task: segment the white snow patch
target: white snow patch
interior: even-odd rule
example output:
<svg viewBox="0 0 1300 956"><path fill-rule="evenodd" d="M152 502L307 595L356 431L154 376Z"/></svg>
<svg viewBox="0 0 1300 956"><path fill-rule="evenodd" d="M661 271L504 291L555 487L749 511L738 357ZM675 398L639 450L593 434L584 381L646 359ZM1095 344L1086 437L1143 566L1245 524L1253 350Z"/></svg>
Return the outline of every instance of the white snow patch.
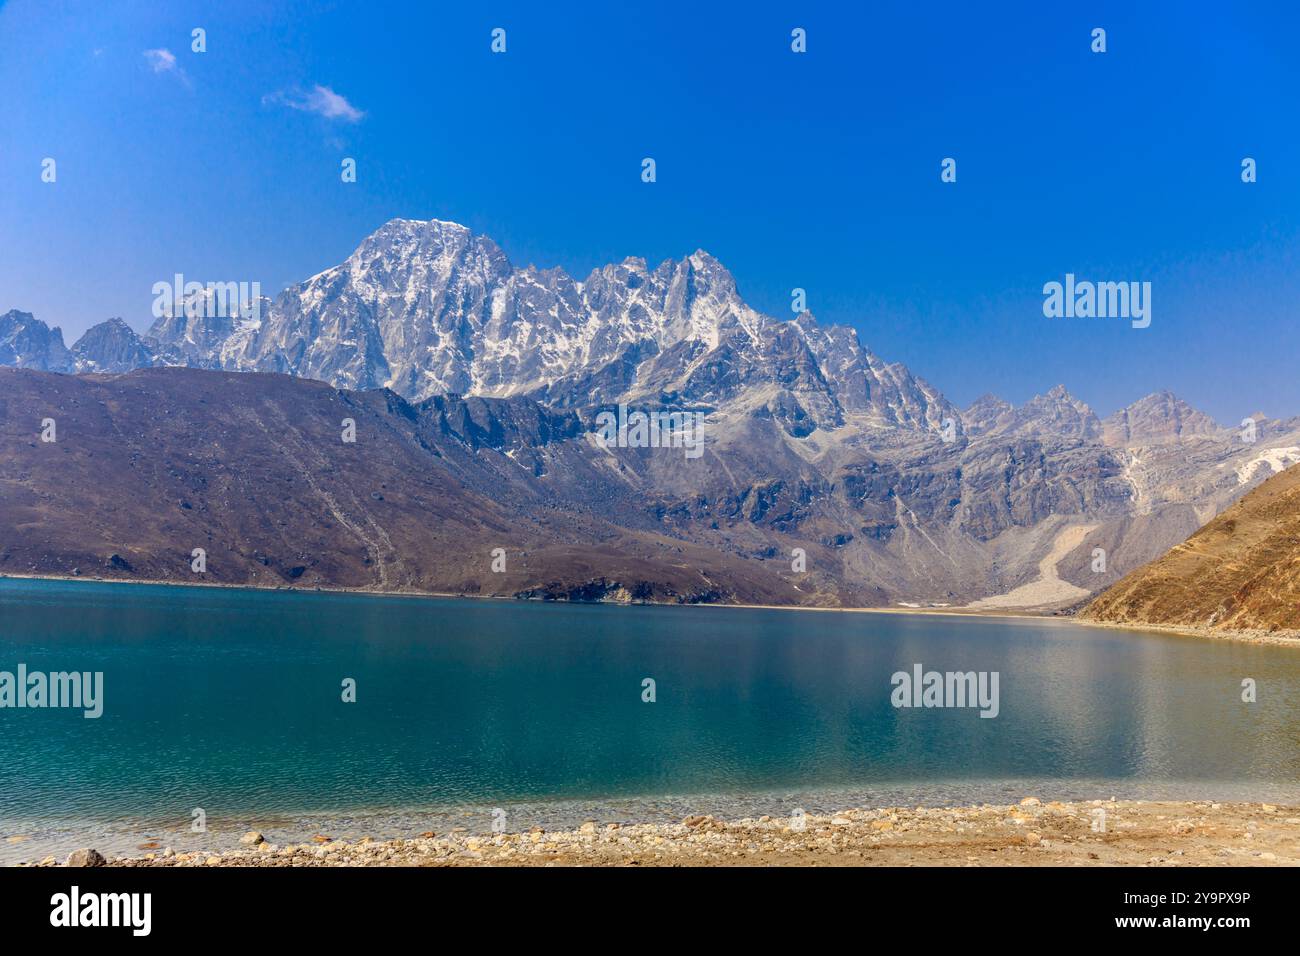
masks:
<svg viewBox="0 0 1300 956"><path fill-rule="evenodd" d="M1239 485L1248 483L1255 478L1256 473L1261 465L1267 465L1272 473L1279 473L1287 468L1291 464L1300 462L1300 446L1291 446L1283 448L1277 448L1266 450L1254 459L1235 468Z"/></svg>

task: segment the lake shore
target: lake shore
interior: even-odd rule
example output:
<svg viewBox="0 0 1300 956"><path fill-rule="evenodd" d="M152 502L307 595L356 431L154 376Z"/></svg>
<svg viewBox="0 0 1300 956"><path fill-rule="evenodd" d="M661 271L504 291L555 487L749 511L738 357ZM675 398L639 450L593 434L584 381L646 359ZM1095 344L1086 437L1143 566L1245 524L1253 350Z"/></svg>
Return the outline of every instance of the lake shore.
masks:
<svg viewBox="0 0 1300 956"><path fill-rule="evenodd" d="M581 602L595 605L694 608L721 608L836 613L1023 619L1054 621L1134 632L1156 632L1182 636L1280 646L1300 647L1300 631L1230 630L1190 625L1172 625L1100 621L1044 609L945 607L851 607L722 603L681 604L665 602ZM184 588L209 588L277 593L353 595L366 597L425 598L501 602L530 602L508 595L474 595L450 592L394 591L363 588L341 588L277 586L207 582L182 582L166 580L143 580L61 575L25 575L0 573L0 580L82 582L102 584L153 585ZM536 603L568 604L561 601Z"/></svg>
<svg viewBox="0 0 1300 956"><path fill-rule="evenodd" d="M773 866L1294 866L1300 864L1300 807L1252 803L1117 801L1043 802L1031 795L1014 804L947 808L850 809L823 815L723 819L701 815L673 824L601 824L593 820L573 829L548 832L537 826L528 831L485 835L454 830L445 834L425 832L406 839L344 841L319 833L311 843L277 846L250 831L238 850L177 852L165 847L140 855L104 859L97 853L78 851L62 862L50 856L33 866L98 865L131 867L242 866Z"/></svg>
<svg viewBox="0 0 1300 956"><path fill-rule="evenodd" d="M1300 629L1270 631L1262 629L1241 630L1213 628L1204 626L1152 624L1148 623L1102 621L1084 617L1070 619L1082 626L1106 628L1131 632L1164 633L1173 635L1279 646L1300 647Z"/></svg>

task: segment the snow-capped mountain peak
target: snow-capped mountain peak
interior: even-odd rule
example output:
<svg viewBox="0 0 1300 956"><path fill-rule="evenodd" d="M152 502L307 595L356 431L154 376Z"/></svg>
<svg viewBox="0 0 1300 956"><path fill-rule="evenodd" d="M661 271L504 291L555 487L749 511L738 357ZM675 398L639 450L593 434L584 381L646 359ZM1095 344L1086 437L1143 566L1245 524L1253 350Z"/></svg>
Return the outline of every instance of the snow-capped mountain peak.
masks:
<svg viewBox="0 0 1300 956"><path fill-rule="evenodd" d="M274 302L260 301L260 317L212 315L212 309L179 309L155 322L144 342L157 351L151 355L113 329L112 367L135 355L142 364L177 364L230 370L283 372L357 389L388 387L412 401L447 393L500 397L525 396L563 407L587 407L629 400L717 405L751 394L744 407L763 405L799 419L799 429L840 425L846 413L863 415L881 425L936 430L945 418L961 418L938 393L900 365L888 365L869 352L848 327L822 327L807 312L788 322L764 315L745 303L728 268L704 249L654 267L638 256L600 267L579 282L561 268L516 267L493 240L453 221L392 219L366 237L344 261L284 290Z"/></svg>

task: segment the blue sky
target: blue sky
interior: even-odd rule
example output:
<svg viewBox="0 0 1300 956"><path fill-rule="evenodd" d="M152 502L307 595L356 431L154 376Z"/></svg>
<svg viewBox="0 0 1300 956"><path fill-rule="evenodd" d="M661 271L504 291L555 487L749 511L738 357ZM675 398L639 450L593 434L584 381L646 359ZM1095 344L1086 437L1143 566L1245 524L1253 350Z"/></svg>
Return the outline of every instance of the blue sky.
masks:
<svg viewBox="0 0 1300 956"><path fill-rule="evenodd" d="M117 314L142 331L151 321L152 284L182 271L188 279L259 281L269 294L343 260L365 235L391 217L454 219L495 238L517 265L561 266L579 278L599 264L638 254L654 263L704 247L729 266L752 306L789 318L791 288L803 287L819 320L853 325L882 358L904 362L962 405L989 390L1017 403L1061 381L1103 415L1155 389L1170 388L1226 423L1260 409L1275 416L1300 413L1298 312L1300 61L1291 51L1300 18L1287 4L1000 4L995 14L972 4L824 3L656 4L134 3L11 0L0 8L0 311L17 307L64 328L69 345L87 326ZM1041 286L1070 272L1095 280L1152 282L1152 326L1138 331L1121 319L1045 319ZM791 28L807 29L808 53L790 52ZM342 157L357 159L358 182L340 182ZM1241 183L1240 162L1255 157L1260 181ZM507 29L507 53L490 53L492 28ZM939 181L944 156L958 160L956 184ZM1089 51L1092 28L1107 29L1107 53ZM641 183L640 161L656 158L658 182ZM207 30L207 53L190 52L192 28ZM41 183L42 158L56 158L57 182Z"/></svg>

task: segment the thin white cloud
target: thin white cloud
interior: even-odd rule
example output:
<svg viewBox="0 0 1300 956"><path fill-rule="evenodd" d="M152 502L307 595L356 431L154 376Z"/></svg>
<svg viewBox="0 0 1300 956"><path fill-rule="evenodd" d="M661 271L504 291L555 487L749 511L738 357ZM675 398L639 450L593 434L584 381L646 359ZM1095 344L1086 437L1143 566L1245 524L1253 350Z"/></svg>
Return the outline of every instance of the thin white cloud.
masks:
<svg viewBox="0 0 1300 956"><path fill-rule="evenodd" d="M143 55L155 74L171 74L177 76L186 86L190 87L190 80L184 69L180 67L174 54L166 48L143 50Z"/></svg>
<svg viewBox="0 0 1300 956"><path fill-rule="evenodd" d="M295 110L314 113L330 120L339 120L350 123L356 123L364 117L365 113L352 105L345 97L329 88L318 84L306 93L300 90L276 92L263 97L263 103L271 103L288 107Z"/></svg>
<svg viewBox="0 0 1300 956"><path fill-rule="evenodd" d="M150 64L155 73L174 72L178 70L176 57L170 50L164 48L146 50L143 54Z"/></svg>

